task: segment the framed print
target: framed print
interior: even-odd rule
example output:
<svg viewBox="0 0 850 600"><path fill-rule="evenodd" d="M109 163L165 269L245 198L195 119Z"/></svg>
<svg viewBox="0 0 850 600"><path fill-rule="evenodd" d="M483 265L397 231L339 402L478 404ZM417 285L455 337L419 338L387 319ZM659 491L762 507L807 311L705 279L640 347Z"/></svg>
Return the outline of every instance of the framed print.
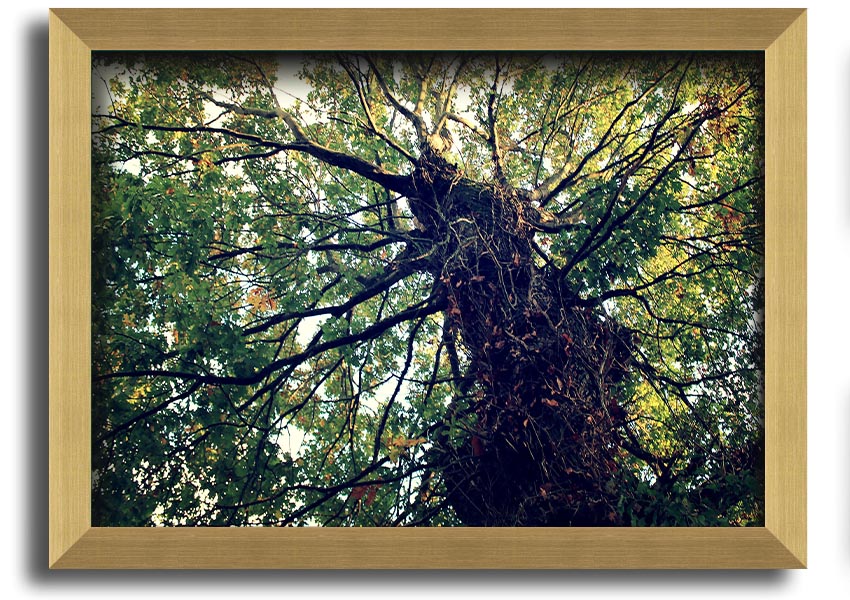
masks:
<svg viewBox="0 0 850 600"><path fill-rule="evenodd" d="M802 568L806 560L806 24L803 10L55 10L50 12L50 567L58 568Z"/></svg>

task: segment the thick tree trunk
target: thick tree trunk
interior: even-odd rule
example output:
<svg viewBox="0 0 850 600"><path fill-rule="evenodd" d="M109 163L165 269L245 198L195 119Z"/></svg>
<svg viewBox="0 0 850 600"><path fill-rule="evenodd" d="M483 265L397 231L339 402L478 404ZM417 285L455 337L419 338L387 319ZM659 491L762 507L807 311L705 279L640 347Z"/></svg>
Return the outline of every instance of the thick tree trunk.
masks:
<svg viewBox="0 0 850 600"><path fill-rule="evenodd" d="M625 417L614 393L628 366L631 348L627 333L592 310L575 306L571 290L562 289L556 269L535 264L532 245L533 232L524 217L532 207L514 190L482 184L464 178L457 168L433 153L425 151L415 176L416 197L411 199L411 208L433 245L427 268L446 290L448 324L468 359L469 369L458 386L458 396L445 419L461 428L443 436L438 444L449 499L459 517L468 525L508 526L521 525L619 525L614 484L619 432Z"/></svg>

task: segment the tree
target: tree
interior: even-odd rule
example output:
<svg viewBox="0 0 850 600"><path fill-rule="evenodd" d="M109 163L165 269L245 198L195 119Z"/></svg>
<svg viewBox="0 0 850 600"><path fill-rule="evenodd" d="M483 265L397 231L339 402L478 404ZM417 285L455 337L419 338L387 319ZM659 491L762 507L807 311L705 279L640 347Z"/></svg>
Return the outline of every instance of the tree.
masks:
<svg viewBox="0 0 850 600"><path fill-rule="evenodd" d="M763 87L759 58L748 55L355 54L284 57L269 55L95 55L96 88L93 155L94 315L94 522L103 525L741 525L762 523L761 446Z"/></svg>

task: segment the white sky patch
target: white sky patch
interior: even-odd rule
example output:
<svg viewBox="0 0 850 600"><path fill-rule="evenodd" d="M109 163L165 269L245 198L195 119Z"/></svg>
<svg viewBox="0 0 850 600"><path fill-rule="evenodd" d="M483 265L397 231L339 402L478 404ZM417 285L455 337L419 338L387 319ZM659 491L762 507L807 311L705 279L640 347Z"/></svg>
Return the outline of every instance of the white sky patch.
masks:
<svg viewBox="0 0 850 600"><path fill-rule="evenodd" d="M298 74L302 67L304 60L304 56L300 54L288 54L279 56L278 63L276 88L276 95L280 104L285 108L291 108L297 100L307 101L307 97L312 88L309 83L301 79Z"/></svg>
<svg viewBox="0 0 850 600"><path fill-rule="evenodd" d="M301 320L299 324L296 339L299 345L303 347L307 345L313 338L321 326L328 320L329 316L327 315L319 315L317 316L307 317Z"/></svg>
<svg viewBox="0 0 850 600"><path fill-rule="evenodd" d="M135 176L139 176L141 173L141 163L138 158L134 158L124 162L119 165L116 165L116 167L125 171Z"/></svg>
<svg viewBox="0 0 850 600"><path fill-rule="evenodd" d="M365 395L361 402L362 406L378 414L389 400L398 385L398 377L390 377L388 380L376 388L373 395ZM398 394L396 396L395 402L400 403L404 403L409 393L409 382L405 379L401 384Z"/></svg>
<svg viewBox="0 0 850 600"><path fill-rule="evenodd" d="M296 458L300 455L306 434L304 430L291 425L287 425L279 429L277 433L277 445L286 457Z"/></svg>
<svg viewBox="0 0 850 600"><path fill-rule="evenodd" d="M321 115L308 108L308 95L313 87L306 81L300 78L298 74L302 67L305 59L302 54L285 54L278 57L277 80L274 86L274 92L278 102L283 109L290 110L294 108L297 101L302 101L302 109L299 114L302 125L310 125L323 120Z"/></svg>
<svg viewBox="0 0 850 600"><path fill-rule="evenodd" d="M459 86L454 102L454 109L456 113L466 116L472 117L471 106L471 99L470 88L466 86Z"/></svg>
<svg viewBox="0 0 850 600"><path fill-rule="evenodd" d="M687 114L689 114L693 112L700 106L699 102L691 102L685 105L684 105L682 109L682 113Z"/></svg>

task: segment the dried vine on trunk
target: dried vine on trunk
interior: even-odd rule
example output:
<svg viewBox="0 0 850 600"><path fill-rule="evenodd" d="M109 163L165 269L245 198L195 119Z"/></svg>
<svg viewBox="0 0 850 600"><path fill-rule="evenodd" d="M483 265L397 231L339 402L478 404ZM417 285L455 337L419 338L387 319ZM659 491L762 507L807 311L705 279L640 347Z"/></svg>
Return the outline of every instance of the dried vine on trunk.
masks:
<svg viewBox="0 0 850 600"><path fill-rule="evenodd" d="M427 267L445 289L449 330L468 358L469 368L457 385L457 397L445 421L458 423L461 414L472 417L461 435L444 434L439 448L451 503L462 520L469 525L618 525L613 481L619 434L625 415L616 398L616 387L628 366L630 350L629 334L591 309L573 305L574 294L561 286L557 269L533 262L532 229L523 217L532 209L520 193L502 186L484 185L465 179L459 169L432 152L426 151L415 176L419 197L411 200L411 207L434 248Z"/></svg>

